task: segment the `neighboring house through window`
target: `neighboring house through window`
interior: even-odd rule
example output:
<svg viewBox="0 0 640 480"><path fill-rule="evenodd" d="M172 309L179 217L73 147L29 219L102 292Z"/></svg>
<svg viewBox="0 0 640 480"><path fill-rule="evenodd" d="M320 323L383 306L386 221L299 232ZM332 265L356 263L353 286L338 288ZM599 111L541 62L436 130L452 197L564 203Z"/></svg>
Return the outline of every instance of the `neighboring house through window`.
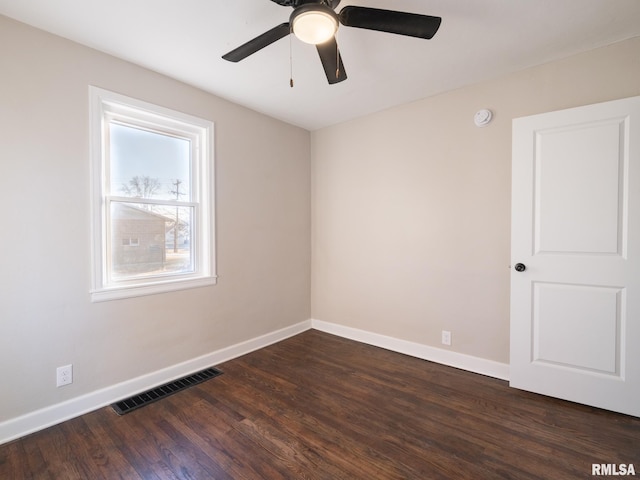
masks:
<svg viewBox="0 0 640 480"><path fill-rule="evenodd" d="M92 300L96 301L158 293L173 290L215 284L213 182L213 123L205 120L127 97L95 87L90 87L91 119L93 247L93 275Z"/></svg>

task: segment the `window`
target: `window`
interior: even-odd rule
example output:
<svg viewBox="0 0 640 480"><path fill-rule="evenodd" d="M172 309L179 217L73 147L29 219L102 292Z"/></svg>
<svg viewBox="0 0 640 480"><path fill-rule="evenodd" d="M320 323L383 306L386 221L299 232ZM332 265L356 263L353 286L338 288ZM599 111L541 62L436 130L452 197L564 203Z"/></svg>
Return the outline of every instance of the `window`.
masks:
<svg viewBox="0 0 640 480"><path fill-rule="evenodd" d="M123 237L122 240L122 245L125 246L139 246L139 242L138 238L132 237Z"/></svg>
<svg viewBox="0 0 640 480"><path fill-rule="evenodd" d="M98 301L158 293L174 290L215 284L213 193L213 124L208 121L153 105L94 87L90 87L91 121L93 248L93 272L92 301Z"/></svg>

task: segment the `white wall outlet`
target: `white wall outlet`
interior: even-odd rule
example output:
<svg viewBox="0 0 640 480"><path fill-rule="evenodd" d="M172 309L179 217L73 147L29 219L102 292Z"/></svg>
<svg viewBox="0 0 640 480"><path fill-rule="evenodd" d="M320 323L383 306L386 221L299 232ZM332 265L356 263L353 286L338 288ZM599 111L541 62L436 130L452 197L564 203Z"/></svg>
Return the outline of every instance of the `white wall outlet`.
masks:
<svg viewBox="0 0 640 480"><path fill-rule="evenodd" d="M62 366L57 368L56 373L57 382L56 386L59 387L73 383L73 368L71 364L70 365Z"/></svg>
<svg viewBox="0 0 640 480"><path fill-rule="evenodd" d="M443 330L442 333L441 339L441 343L444 345L450 346L451 344L451 340L452 336L450 331Z"/></svg>

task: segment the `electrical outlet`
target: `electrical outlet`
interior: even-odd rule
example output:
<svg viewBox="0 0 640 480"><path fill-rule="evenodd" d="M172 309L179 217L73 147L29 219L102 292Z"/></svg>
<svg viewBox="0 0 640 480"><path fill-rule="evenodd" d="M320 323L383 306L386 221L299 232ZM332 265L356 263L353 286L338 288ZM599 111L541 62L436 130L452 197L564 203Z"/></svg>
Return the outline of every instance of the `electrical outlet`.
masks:
<svg viewBox="0 0 640 480"><path fill-rule="evenodd" d="M447 331L443 330L442 333L441 339L441 343L444 345L450 346L451 344L451 338L452 336L450 331Z"/></svg>
<svg viewBox="0 0 640 480"><path fill-rule="evenodd" d="M58 367L56 371L57 377L57 382L56 386L59 387L73 383L73 368L71 364L69 365Z"/></svg>

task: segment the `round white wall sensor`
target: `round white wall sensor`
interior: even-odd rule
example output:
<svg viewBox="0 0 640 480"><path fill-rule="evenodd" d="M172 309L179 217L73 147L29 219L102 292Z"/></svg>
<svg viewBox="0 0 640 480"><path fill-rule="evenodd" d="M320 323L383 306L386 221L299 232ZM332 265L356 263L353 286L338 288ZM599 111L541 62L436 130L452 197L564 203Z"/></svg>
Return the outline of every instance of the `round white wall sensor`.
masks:
<svg viewBox="0 0 640 480"><path fill-rule="evenodd" d="M481 127L489 124L492 118L492 112L487 109L482 109L475 113L474 118L474 122L476 126Z"/></svg>

